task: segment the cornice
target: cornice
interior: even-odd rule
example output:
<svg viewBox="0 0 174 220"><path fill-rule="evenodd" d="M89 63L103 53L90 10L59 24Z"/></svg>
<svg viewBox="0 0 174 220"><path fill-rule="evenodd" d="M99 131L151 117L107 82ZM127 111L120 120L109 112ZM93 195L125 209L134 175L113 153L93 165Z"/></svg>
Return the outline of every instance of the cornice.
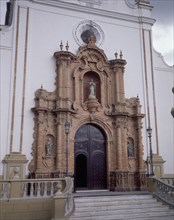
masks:
<svg viewBox="0 0 174 220"><path fill-rule="evenodd" d="M91 14L98 15L103 17L107 17L117 19L123 20L131 22L139 23L139 22L148 24L153 25L155 21L156 20L151 18L145 17L141 17L125 14L122 13L109 11L95 8L91 8L80 5L64 2L57 0L46 0L48 1L42 0L29 0L33 3L46 5L53 6L57 7L74 11L83 12L89 14L89 10Z"/></svg>

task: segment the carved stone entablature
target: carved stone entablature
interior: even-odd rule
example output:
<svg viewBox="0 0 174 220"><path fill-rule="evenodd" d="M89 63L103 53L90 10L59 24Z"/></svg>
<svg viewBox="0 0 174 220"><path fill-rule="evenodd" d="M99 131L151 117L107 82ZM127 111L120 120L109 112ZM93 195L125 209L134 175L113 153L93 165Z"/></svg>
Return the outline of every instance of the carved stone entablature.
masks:
<svg viewBox="0 0 174 220"><path fill-rule="evenodd" d="M141 108L140 101L138 97L137 98L133 97L135 98L126 99L125 102L126 100L126 111L131 115L138 115L144 117L144 114L141 113Z"/></svg>
<svg viewBox="0 0 174 220"><path fill-rule="evenodd" d="M119 71L118 70L118 69L122 69L124 71L126 63L127 64L126 60L120 59L114 59L116 60L111 60L110 63L111 67L114 71L115 72Z"/></svg>
<svg viewBox="0 0 174 220"><path fill-rule="evenodd" d="M54 56L56 60L57 65L58 65L62 62L60 61L68 61L68 63L69 63L74 60L76 60L76 56L72 53L68 51L57 51L59 52L55 52L54 55Z"/></svg>

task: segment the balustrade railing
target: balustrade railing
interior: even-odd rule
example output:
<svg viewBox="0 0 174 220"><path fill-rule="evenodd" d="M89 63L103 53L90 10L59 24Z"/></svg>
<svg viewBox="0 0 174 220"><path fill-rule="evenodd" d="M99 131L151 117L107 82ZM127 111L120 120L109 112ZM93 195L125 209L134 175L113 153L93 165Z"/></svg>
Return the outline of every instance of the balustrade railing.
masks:
<svg viewBox="0 0 174 220"><path fill-rule="evenodd" d="M174 186L174 178L170 178L163 177L159 178L164 182L172 186Z"/></svg>
<svg viewBox="0 0 174 220"><path fill-rule="evenodd" d="M169 206L174 208L174 188L173 181L170 177L170 180L167 181L167 178L163 179L165 178L160 179L162 178L153 177L153 179L155 183L155 188L154 197L158 198L159 199L163 202L169 205Z"/></svg>
<svg viewBox="0 0 174 220"><path fill-rule="evenodd" d="M13 198L13 195L16 195L15 197L22 198L35 198L44 197L44 198L53 196L59 189L60 186L61 188L62 192L65 187L66 183L65 184L65 179L61 178L55 179L27 179L21 180L23 179L11 180L1 180L0 182L2 190L1 193L1 199L6 199ZM17 193L13 194L12 192L14 187L14 185L16 189L13 190L18 191L19 191L19 195L17 196Z"/></svg>
<svg viewBox="0 0 174 220"><path fill-rule="evenodd" d="M24 199L51 198L53 199L55 208L54 207L53 219L62 218L66 217L72 213L74 209L74 199L72 194L74 189L73 180L70 176L65 178L61 178L41 179L23 179L1 180L0 183L0 199L2 200L19 199ZM64 211L63 211L61 207L64 207ZM58 203L55 201L59 201ZM58 206L55 204L59 204Z"/></svg>

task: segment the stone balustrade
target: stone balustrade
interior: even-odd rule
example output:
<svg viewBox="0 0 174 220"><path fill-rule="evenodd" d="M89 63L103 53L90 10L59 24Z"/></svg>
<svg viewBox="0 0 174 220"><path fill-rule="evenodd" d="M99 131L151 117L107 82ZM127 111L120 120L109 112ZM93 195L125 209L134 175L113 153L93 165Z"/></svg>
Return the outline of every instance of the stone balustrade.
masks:
<svg viewBox="0 0 174 220"><path fill-rule="evenodd" d="M53 211L52 215L52 219L56 220L61 219L63 219L72 213L74 209L74 199L72 194L74 186L73 185L73 179L69 177L65 177L67 178L61 178L39 179L19 179L1 180L0 183L0 200L2 201L11 200L11 201L16 199L21 200L26 199L24 200L31 199L44 199L51 198L52 200Z"/></svg>
<svg viewBox="0 0 174 220"><path fill-rule="evenodd" d="M172 186L174 186L174 178L167 178L164 177L160 178L161 180L168 184Z"/></svg>
<svg viewBox="0 0 174 220"><path fill-rule="evenodd" d="M153 193L154 197L158 198L159 199L163 202L169 205L169 206L174 208L174 179L170 178L161 178L153 177L153 181L155 185L154 189L155 189Z"/></svg>
<svg viewBox="0 0 174 220"><path fill-rule="evenodd" d="M2 181L1 179L0 183L2 187L1 196L2 199L17 198L33 198L42 197L47 198L45 197L50 197L57 193L57 191L63 191L65 187L66 184L65 179L61 178L55 179L30 179L4 180ZM14 188L14 192L13 190Z"/></svg>

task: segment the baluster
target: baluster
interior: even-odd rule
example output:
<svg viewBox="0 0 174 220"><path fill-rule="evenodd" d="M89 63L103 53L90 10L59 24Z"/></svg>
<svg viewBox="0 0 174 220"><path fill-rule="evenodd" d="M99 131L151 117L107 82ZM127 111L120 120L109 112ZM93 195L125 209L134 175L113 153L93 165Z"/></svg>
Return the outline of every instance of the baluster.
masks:
<svg viewBox="0 0 174 220"><path fill-rule="evenodd" d="M29 183L24 182L23 189L23 197L27 197L27 193L28 187L27 188L28 184Z"/></svg>
<svg viewBox="0 0 174 220"><path fill-rule="evenodd" d="M43 196L46 197L47 195L48 188L47 190L48 187L47 182L44 182L44 189L43 187L44 191Z"/></svg>
<svg viewBox="0 0 174 220"><path fill-rule="evenodd" d="M51 197L54 193L54 183L56 182L50 182L51 184L51 190L50 195Z"/></svg>
<svg viewBox="0 0 174 220"><path fill-rule="evenodd" d="M34 182L31 182L30 197L34 197Z"/></svg>
<svg viewBox="0 0 174 220"><path fill-rule="evenodd" d="M40 197L41 195L41 182L38 182L37 185L37 196Z"/></svg>

